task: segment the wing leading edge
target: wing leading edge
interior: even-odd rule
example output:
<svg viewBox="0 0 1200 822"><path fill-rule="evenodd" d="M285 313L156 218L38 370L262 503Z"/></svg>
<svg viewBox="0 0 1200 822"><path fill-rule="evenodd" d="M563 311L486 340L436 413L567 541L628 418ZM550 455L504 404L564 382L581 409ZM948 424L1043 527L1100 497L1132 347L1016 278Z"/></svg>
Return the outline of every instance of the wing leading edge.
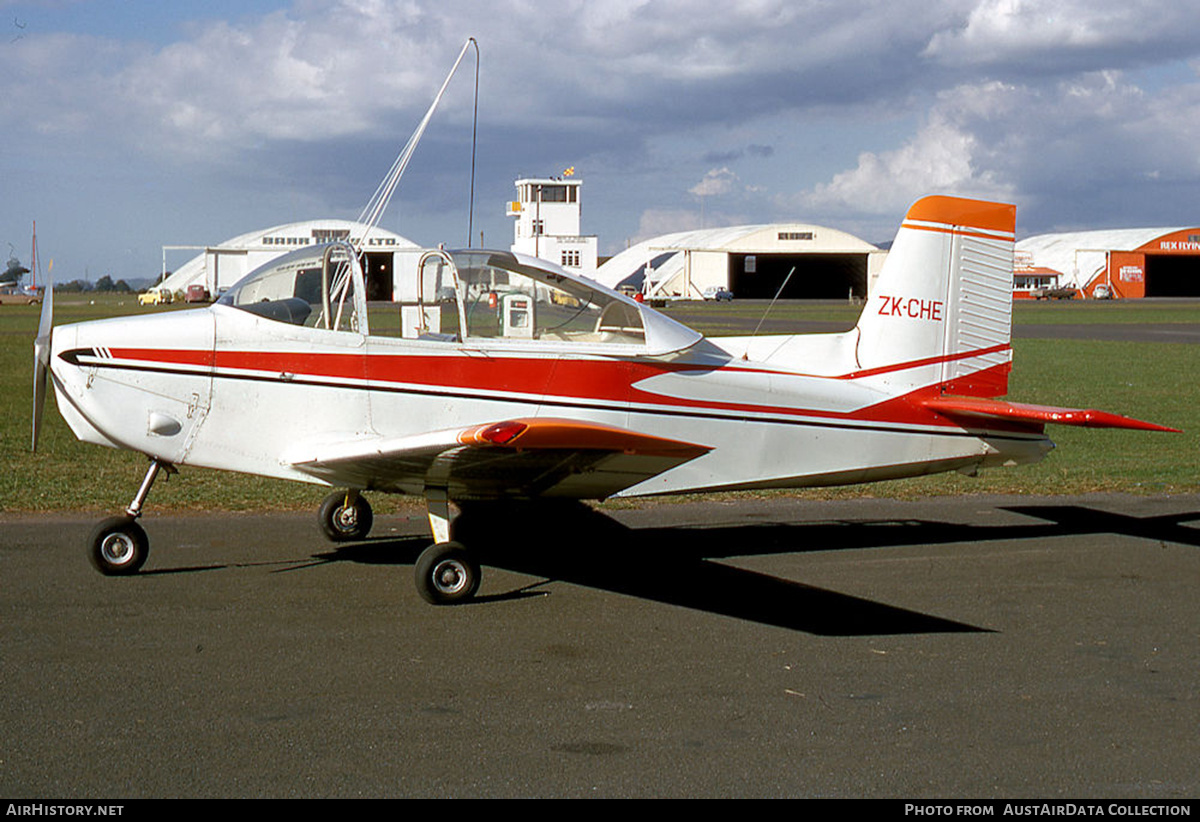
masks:
<svg viewBox="0 0 1200 822"><path fill-rule="evenodd" d="M711 447L652 436L617 427L568 419L523 418L398 438L365 440L305 447L284 458L296 469L337 486L422 494L426 488L445 488L452 499L507 497L561 496L602 499L711 451Z"/></svg>

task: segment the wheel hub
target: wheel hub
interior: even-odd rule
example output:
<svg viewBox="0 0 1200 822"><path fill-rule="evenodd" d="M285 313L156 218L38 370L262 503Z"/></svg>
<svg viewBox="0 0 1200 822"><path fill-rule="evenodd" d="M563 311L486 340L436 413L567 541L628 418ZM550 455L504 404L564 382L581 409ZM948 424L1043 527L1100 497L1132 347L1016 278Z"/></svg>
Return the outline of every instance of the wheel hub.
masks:
<svg viewBox="0 0 1200 822"><path fill-rule="evenodd" d="M336 514L335 517L336 524L343 530L348 532L353 530L357 527L358 521L357 509L354 506L341 508Z"/></svg>
<svg viewBox="0 0 1200 822"><path fill-rule="evenodd" d="M465 568L460 562L453 560L445 560L436 566L432 575L434 584L439 591L445 594L453 594L462 590L468 582L468 575Z"/></svg>
<svg viewBox="0 0 1200 822"><path fill-rule="evenodd" d="M132 539L127 535L119 533L109 535L102 541L101 550L104 559L114 565L125 564L131 560L135 552L135 547Z"/></svg>

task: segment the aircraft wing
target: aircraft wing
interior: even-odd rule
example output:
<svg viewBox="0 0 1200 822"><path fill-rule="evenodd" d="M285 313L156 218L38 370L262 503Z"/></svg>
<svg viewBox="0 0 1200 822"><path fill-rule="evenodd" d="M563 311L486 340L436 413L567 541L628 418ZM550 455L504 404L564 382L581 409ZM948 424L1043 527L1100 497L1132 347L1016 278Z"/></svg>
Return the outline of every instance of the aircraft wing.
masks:
<svg viewBox="0 0 1200 822"><path fill-rule="evenodd" d="M944 396L921 400L923 406L951 418L995 420L1038 429L1048 423L1097 428L1118 428L1170 432L1179 432L1175 429L1095 409L1076 409L1016 403L999 400L971 397Z"/></svg>
<svg viewBox="0 0 1200 822"><path fill-rule="evenodd" d="M604 498L711 451L711 447L642 434L618 427L565 419L524 418L397 438L381 438L301 447L284 458L294 468L337 486L421 494L427 487L446 488L451 499L503 497L568 496L576 498Z"/></svg>

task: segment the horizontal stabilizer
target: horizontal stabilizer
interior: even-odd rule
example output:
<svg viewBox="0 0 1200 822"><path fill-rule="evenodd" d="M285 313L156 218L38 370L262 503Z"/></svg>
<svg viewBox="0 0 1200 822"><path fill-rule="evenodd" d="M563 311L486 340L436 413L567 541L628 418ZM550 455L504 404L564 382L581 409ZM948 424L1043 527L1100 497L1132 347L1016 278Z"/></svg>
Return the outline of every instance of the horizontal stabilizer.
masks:
<svg viewBox="0 0 1200 822"><path fill-rule="evenodd" d="M1116 428L1179 433L1179 430L1095 409L1075 409L1026 404L972 397L950 397L944 396L924 400L920 403L927 408L949 417L1001 420L1021 424L1057 424L1097 428Z"/></svg>

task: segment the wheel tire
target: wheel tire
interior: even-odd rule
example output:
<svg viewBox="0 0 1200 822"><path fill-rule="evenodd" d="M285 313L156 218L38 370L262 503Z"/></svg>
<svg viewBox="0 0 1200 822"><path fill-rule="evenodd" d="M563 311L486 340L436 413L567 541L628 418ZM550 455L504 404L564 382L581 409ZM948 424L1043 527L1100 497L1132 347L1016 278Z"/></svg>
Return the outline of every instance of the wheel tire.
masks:
<svg viewBox="0 0 1200 822"><path fill-rule="evenodd" d="M125 516L108 518L99 523L92 533L89 546L89 557L94 567L105 576L122 576L136 574L146 561L149 551L149 542L144 530L133 518Z"/></svg>
<svg viewBox="0 0 1200 822"><path fill-rule="evenodd" d="M415 580L419 595L428 602L435 605L456 604L470 600L478 590L481 576L480 567L465 548L457 542L445 542L432 545L423 551L415 564Z"/></svg>
<svg viewBox="0 0 1200 822"><path fill-rule="evenodd" d="M346 492L340 491L327 496L319 509L319 519L322 530L328 539L335 542L344 542L364 539L370 532L373 522L373 513L368 501L360 495L356 495L355 499L350 506L346 505Z"/></svg>

